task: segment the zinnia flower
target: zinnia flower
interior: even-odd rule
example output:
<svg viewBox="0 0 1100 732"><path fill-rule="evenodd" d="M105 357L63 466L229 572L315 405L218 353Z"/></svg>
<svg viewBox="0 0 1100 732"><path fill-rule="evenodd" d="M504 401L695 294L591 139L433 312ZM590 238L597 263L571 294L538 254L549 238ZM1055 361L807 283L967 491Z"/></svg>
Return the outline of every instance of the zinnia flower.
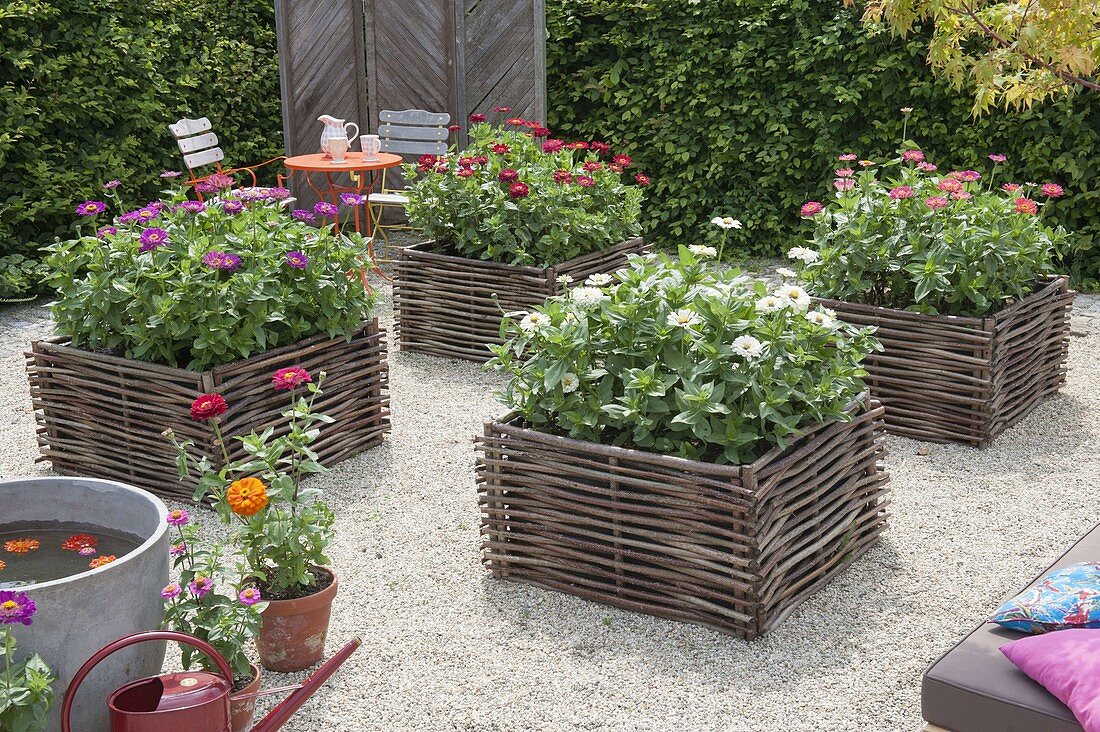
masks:
<svg viewBox="0 0 1100 732"><path fill-rule="evenodd" d="M170 525L176 527L181 527L189 523L189 513L184 509L177 509L170 511L166 518L166 522Z"/></svg>
<svg viewBox="0 0 1100 732"><path fill-rule="evenodd" d="M588 161L583 164L582 168L587 172L593 172L598 171L603 169L603 163L598 161Z"/></svg>
<svg viewBox="0 0 1100 732"><path fill-rule="evenodd" d="M97 238L104 238L109 235L113 235L117 234L117 228L114 226L106 226L97 230L96 234Z"/></svg>
<svg viewBox="0 0 1100 732"><path fill-rule="evenodd" d="M94 201L90 200L84 202L77 206L76 213L81 216L94 216L106 210L106 203L99 201Z"/></svg>
<svg viewBox="0 0 1100 732"><path fill-rule="evenodd" d="M995 163L999 163L1004 162L1007 160L1006 156L1002 154L991 154L986 157Z"/></svg>
<svg viewBox="0 0 1100 732"><path fill-rule="evenodd" d="M447 127L448 131L452 133L455 133L461 130L462 128L461 126L456 124L452 124Z"/></svg>
<svg viewBox="0 0 1100 732"><path fill-rule="evenodd" d="M623 154L616 154L612 159L614 163L624 168L629 167L632 163L632 159L630 156Z"/></svg>
<svg viewBox="0 0 1100 732"><path fill-rule="evenodd" d="M179 177L181 174L179 171L167 170L160 173L159 177L163 179L171 179Z"/></svg>
<svg viewBox="0 0 1100 732"><path fill-rule="evenodd" d="M229 487L226 494L226 501L233 513L243 516L252 516L264 508L268 503L267 489L263 482L253 477L246 477L232 483Z"/></svg>
<svg viewBox="0 0 1100 732"><path fill-rule="evenodd" d="M462 168L456 172L456 175L461 178L467 178L472 177L477 174L475 171L469 168Z"/></svg>
<svg viewBox="0 0 1100 732"><path fill-rule="evenodd" d="M340 201L347 206L358 206L363 205L366 201L366 197L355 193L345 192L340 195Z"/></svg>
<svg viewBox="0 0 1100 732"><path fill-rule="evenodd" d="M530 133L532 137L546 137L550 135L552 131L548 128L543 126L533 126Z"/></svg>
<svg viewBox="0 0 1100 732"><path fill-rule="evenodd" d="M810 295L801 287L793 284L787 284L779 288L775 293L778 298L799 310L806 310L811 303Z"/></svg>
<svg viewBox="0 0 1100 732"><path fill-rule="evenodd" d="M787 306L787 302L775 295L767 295L757 300L755 304L756 310L762 313L770 313L779 311Z"/></svg>
<svg viewBox="0 0 1100 732"><path fill-rule="evenodd" d="M889 197L894 200L907 199L912 197L915 194L910 186L899 186L889 190Z"/></svg>
<svg viewBox="0 0 1100 732"><path fill-rule="evenodd" d="M806 218L812 217L823 211L823 206L820 202L814 201L808 201L801 206L800 213L801 217Z"/></svg>
<svg viewBox="0 0 1100 732"><path fill-rule="evenodd" d="M29 538L19 538L17 539L9 540L5 542L4 547L5 551L16 554L25 554L40 548L40 540Z"/></svg>
<svg viewBox="0 0 1100 732"><path fill-rule="evenodd" d="M835 321L832 317L823 311L817 310L806 314L806 319L811 322L819 326L828 328L834 325Z"/></svg>
<svg viewBox="0 0 1100 732"><path fill-rule="evenodd" d="M228 200L223 205L223 211L229 215L236 215L242 212L244 208L244 202L237 200Z"/></svg>
<svg viewBox="0 0 1100 732"><path fill-rule="evenodd" d="M86 546L78 550L78 554L81 556L94 556L97 552L95 548L90 546Z"/></svg>
<svg viewBox="0 0 1100 732"><path fill-rule="evenodd" d="M162 589L160 593L162 598L171 600L176 598L182 593L182 589L178 582L171 582Z"/></svg>
<svg viewBox="0 0 1100 732"><path fill-rule="evenodd" d="M788 258L800 260L807 264L813 263L819 260L820 256L816 250L803 247L792 247L787 254Z"/></svg>
<svg viewBox="0 0 1100 732"><path fill-rule="evenodd" d="M1044 196L1050 198L1054 198L1063 196L1065 192L1063 187L1055 183L1046 183L1041 186L1040 192Z"/></svg>
<svg viewBox="0 0 1100 732"><path fill-rule="evenodd" d="M168 243L168 234L164 229L158 228L145 228L140 236L141 245L139 248L139 253L151 251L161 246L166 246Z"/></svg>
<svg viewBox="0 0 1100 732"><path fill-rule="evenodd" d="M690 309L684 308L675 311L669 314L666 319L667 324L674 327L689 328L700 323L701 321L700 317Z"/></svg>
<svg viewBox="0 0 1100 732"><path fill-rule="evenodd" d="M304 253L297 251L293 251L286 254L286 261L289 266L298 269L306 269L310 260Z"/></svg>
<svg viewBox="0 0 1100 732"><path fill-rule="evenodd" d="M1015 208L1016 212L1031 215L1037 214L1038 210L1037 203L1034 201L1025 197L1020 197L1015 200Z"/></svg>
<svg viewBox="0 0 1100 732"><path fill-rule="evenodd" d="M839 178L846 178L854 176L854 170L850 168L843 168L834 170L834 175Z"/></svg>
<svg viewBox="0 0 1100 732"><path fill-rule="evenodd" d="M841 192L846 192L852 190L855 185L855 180L851 178L838 178L834 180L834 187Z"/></svg>
<svg viewBox="0 0 1100 732"><path fill-rule="evenodd" d="M507 106L498 106L493 108L493 112L503 113L507 113L511 111L511 108Z"/></svg>
<svg viewBox="0 0 1100 732"><path fill-rule="evenodd" d="M605 142L601 141L593 141L589 143L589 149L590 149L601 155L605 155L609 153L611 149L611 146ZM628 157L624 155L623 157Z"/></svg>
<svg viewBox="0 0 1100 732"><path fill-rule="evenodd" d="M277 186L272 188L268 191L267 196L273 200L278 201L282 201L291 197L291 193L289 189L281 186Z"/></svg>
<svg viewBox="0 0 1100 732"><path fill-rule="evenodd" d="M734 352L746 358L754 358L762 354L765 346L759 340L752 336L747 335L743 335L734 339L732 346Z"/></svg>
<svg viewBox="0 0 1100 732"><path fill-rule="evenodd" d="M98 538L90 534L84 533L80 533L69 537L62 543L61 548L67 551L78 551L84 548L97 546L98 542Z"/></svg>
<svg viewBox="0 0 1100 732"><path fill-rule="evenodd" d="M486 115L478 113L474 113L469 115L468 119L470 123L476 124L479 123L484 123L487 119Z"/></svg>
<svg viewBox="0 0 1100 732"><path fill-rule="evenodd" d="M548 139L542 143L542 149L544 153L552 153L557 152L564 148L565 142L559 139Z"/></svg>
<svg viewBox="0 0 1100 732"><path fill-rule="evenodd" d="M795 278L799 275L795 271L785 267L777 267L776 272L779 276L787 278Z"/></svg>
<svg viewBox="0 0 1100 732"><path fill-rule="evenodd" d="M89 568L94 569L101 567L114 562L118 558L114 555L106 555L97 557L89 562Z"/></svg>
<svg viewBox="0 0 1100 732"><path fill-rule="evenodd" d="M221 395L216 393L202 394L194 400L190 408L190 412L191 418L195 421L200 421L214 418L223 414L227 411L227 403Z"/></svg>
<svg viewBox="0 0 1100 732"><path fill-rule="evenodd" d="M731 217L717 217L717 216L711 219L710 223L721 228L726 230L735 229L742 229L742 223L738 220Z"/></svg>
<svg viewBox="0 0 1100 732"><path fill-rule="evenodd" d="M251 606L256 604L261 601L262 597L260 591L252 587L243 589L239 594L238 598L241 603L247 606Z"/></svg>
<svg viewBox="0 0 1100 732"><path fill-rule="evenodd" d="M539 312L533 312L524 316L519 323L519 327L525 332L536 332L541 330L551 324L551 318L546 314Z"/></svg>
<svg viewBox="0 0 1100 732"><path fill-rule="evenodd" d="M202 258L203 263L214 269L230 271L234 271L240 267L241 262L241 258L235 254L216 251L212 251L205 254Z"/></svg>
<svg viewBox="0 0 1100 732"><path fill-rule="evenodd" d="M313 213L304 209L297 209L291 212L292 217L297 220L308 223L312 223L315 221L315 217Z"/></svg>
<svg viewBox="0 0 1100 732"><path fill-rule="evenodd" d="M582 187L593 187L595 183L594 179L590 176L584 175L578 175L573 178L573 182Z"/></svg>
<svg viewBox="0 0 1100 732"><path fill-rule="evenodd" d="M641 173L639 173L634 176L634 178L637 184L644 187L650 185L651 181L651 177Z"/></svg>
<svg viewBox="0 0 1100 732"><path fill-rule="evenodd" d="M272 381L272 385L276 391L282 391L293 390L303 383L312 382L311 375L304 369L299 366L291 366L276 371L273 376Z"/></svg>
<svg viewBox="0 0 1100 732"><path fill-rule="evenodd" d="M860 160L859 163L860 166L866 168L874 166L875 162L871 160Z"/></svg>
<svg viewBox="0 0 1100 732"><path fill-rule="evenodd" d="M941 196L932 196L925 199L925 204L930 208L934 210L943 208L949 205L949 201L945 198Z"/></svg>
<svg viewBox="0 0 1100 732"><path fill-rule="evenodd" d="M113 190L121 185L121 180L117 179L113 179L103 184L103 188L107 190Z"/></svg>
<svg viewBox="0 0 1100 732"><path fill-rule="evenodd" d="M972 170L967 170L963 171L960 171L958 175L958 179L965 182L975 182L981 179L981 175L979 172Z"/></svg>
<svg viewBox="0 0 1100 732"><path fill-rule="evenodd" d="M32 618L37 609L36 604L26 593L12 590L0 590L0 624L14 624L18 623L27 626L32 625Z"/></svg>
<svg viewBox="0 0 1100 732"><path fill-rule="evenodd" d="M963 189L963 185L960 180L952 178L943 178L936 187L940 190L949 193L953 193Z"/></svg>
<svg viewBox="0 0 1100 732"><path fill-rule="evenodd" d="M605 300L609 299L607 294L597 287L584 286L574 288L570 293L570 298L582 308L587 308L596 306Z"/></svg>
<svg viewBox="0 0 1100 732"><path fill-rule="evenodd" d="M187 550L187 546L185 542L181 542L171 546L169 551L170 557L179 557L184 555Z"/></svg>
<svg viewBox="0 0 1100 732"><path fill-rule="evenodd" d="M592 287L601 287L606 286L612 282L613 278L611 274L605 273L595 273L586 278L584 285Z"/></svg>
<svg viewBox="0 0 1100 732"><path fill-rule="evenodd" d="M314 213L320 216L327 217L335 217L338 213L338 207L334 204L324 201L319 201L314 205L313 210Z"/></svg>
<svg viewBox="0 0 1100 732"><path fill-rule="evenodd" d="M957 191L951 194L952 199L957 200L970 200L973 195L966 191Z"/></svg>
<svg viewBox="0 0 1100 732"><path fill-rule="evenodd" d="M1013 183L1006 183L1001 186L1002 190L1009 193L1013 193L1019 190L1021 186L1017 184Z"/></svg>
<svg viewBox="0 0 1100 732"><path fill-rule="evenodd" d="M516 170L509 168L503 168L498 174L498 179L502 182L510 182L518 180L520 174Z"/></svg>
<svg viewBox="0 0 1100 732"><path fill-rule="evenodd" d="M529 188L525 183L517 182L510 186L508 190L509 196L514 199L518 199L526 197L529 195Z"/></svg>
<svg viewBox="0 0 1100 732"><path fill-rule="evenodd" d="M690 245L688 248L692 254L700 258L711 258L717 256L717 250L713 247L702 245Z"/></svg>
<svg viewBox="0 0 1100 732"><path fill-rule="evenodd" d="M858 159L858 155L851 153L846 153L838 156L838 160L844 162L856 161Z"/></svg>
<svg viewBox="0 0 1100 732"><path fill-rule="evenodd" d="M506 154L512 150L508 144L498 143L491 146L490 149L493 153L500 154Z"/></svg>
<svg viewBox="0 0 1100 732"><path fill-rule="evenodd" d="M0 560L0 571L1 571L6 567L6 563L2 560Z"/></svg>
<svg viewBox="0 0 1100 732"><path fill-rule="evenodd" d="M213 587L213 579L199 575L189 584L189 591L197 598L201 599L210 592Z"/></svg>
<svg viewBox="0 0 1100 732"><path fill-rule="evenodd" d="M205 203L201 201L193 200L184 201L180 208L190 213L196 214L205 211Z"/></svg>
<svg viewBox="0 0 1100 732"><path fill-rule="evenodd" d="M527 120L520 118L516 117L512 117L505 120L507 124L514 126L523 126L527 125Z"/></svg>
<svg viewBox="0 0 1100 732"><path fill-rule="evenodd" d="M924 160L924 154L919 148L903 151L902 158L905 162L920 162Z"/></svg>
<svg viewBox="0 0 1100 732"><path fill-rule="evenodd" d="M561 386L564 394L568 394L574 392L578 387L580 382L579 377L574 373L568 372L562 376L561 382Z"/></svg>
<svg viewBox="0 0 1100 732"><path fill-rule="evenodd" d="M937 170L937 166L931 163L924 161L918 163L916 167L920 170L924 172L934 172Z"/></svg>

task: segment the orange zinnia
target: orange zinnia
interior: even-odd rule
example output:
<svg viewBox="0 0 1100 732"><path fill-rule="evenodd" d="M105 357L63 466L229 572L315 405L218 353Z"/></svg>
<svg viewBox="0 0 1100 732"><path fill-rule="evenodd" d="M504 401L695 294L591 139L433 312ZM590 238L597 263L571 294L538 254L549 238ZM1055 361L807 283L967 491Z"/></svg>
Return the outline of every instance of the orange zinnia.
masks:
<svg viewBox="0 0 1100 732"><path fill-rule="evenodd" d="M20 554L30 552L28 551L37 550L40 546L40 542L35 539L29 539L21 538L19 539L10 540L5 543L4 547L7 552Z"/></svg>
<svg viewBox="0 0 1100 732"><path fill-rule="evenodd" d="M268 498L266 486L258 479L251 477L247 477L234 482L230 485L226 495L226 500L232 511L240 516L252 516L268 505Z"/></svg>
<svg viewBox="0 0 1100 732"><path fill-rule="evenodd" d="M108 555L97 557L89 563L89 568L95 569L113 562L117 559L115 555Z"/></svg>
<svg viewBox="0 0 1100 732"><path fill-rule="evenodd" d="M6 567L6 563L2 560L0 560L0 571L1 571Z"/></svg>

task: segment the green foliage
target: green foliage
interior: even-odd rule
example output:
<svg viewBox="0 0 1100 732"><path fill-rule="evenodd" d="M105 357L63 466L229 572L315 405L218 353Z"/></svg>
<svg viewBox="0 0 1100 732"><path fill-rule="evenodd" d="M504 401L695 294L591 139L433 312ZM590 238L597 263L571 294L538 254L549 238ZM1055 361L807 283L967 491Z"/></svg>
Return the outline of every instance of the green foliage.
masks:
<svg viewBox="0 0 1100 732"><path fill-rule="evenodd" d="M247 587L243 566L230 564L220 543L204 546L193 524L179 528L178 545L183 552L173 558L173 567L178 577L164 589L165 614L161 627L192 635L211 644L229 663L236 677L249 678L252 674L247 650L259 632L263 621L261 615L267 604L262 602L250 604L242 601L241 592ZM181 649L183 668L190 670L196 666L213 672L217 667L210 658L193 647L184 645ZM212 583L208 589L204 589L208 581Z"/></svg>
<svg viewBox="0 0 1100 732"><path fill-rule="evenodd" d="M846 407L864 390L862 359L877 346L870 329L858 329L821 310L810 310L810 297L798 286L784 285L768 295L766 283L741 278L735 270L717 272L704 261L716 255L713 247L681 247L675 260L664 254L631 258L631 266L612 275L597 275L531 313L505 319L500 332L508 341L493 348L492 366L512 376L499 398L537 428L580 439L634 447L696 459L736 464L752 461L774 446L786 446L798 430L827 421L847 419Z"/></svg>
<svg viewBox="0 0 1100 732"><path fill-rule="evenodd" d="M1040 277L1053 273L1052 252L1065 248L1065 231L1043 225L1039 213L1046 211L1041 188L1033 184L1009 184L1011 191L994 188L993 174L965 171L939 175L918 169L919 151L910 150L911 161L894 160L879 168L869 168L851 177L839 178L835 204L818 213L804 208L805 215L816 220L812 249L794 248L788 255L800 263L801 275L815 294L836 299L933 314L983 316L1031 293ZM1057 196L1057 190L1042 189Z"/></svg>
<svg viewBox="0 0 1100 732"><path fill-rule="evenodd" d="M89 350L106 350L130 358L201 370L243 358L320 333L349 337L370 314L374 299L356 275L362 264L360 254L367 249L357 235L335 235L331 226L314 227L292 217L277 201L253 200L243 202L228 195L208 201L202 212L193 213L178 205L182 193L178 191L158 211L149 206L114 219L115 233L93 234L99 221L84 222L85 235L48 247L49 283L58 293L52 308L58 333L72 337L72 345ZM219 269L203 260L212 251L241 257L238 269ZM152 228L165 232L169 244L147 251L141 235ZM304 253L310 261L303 269L290 265L290 252ZM246 204L241 213L228 214L226 206ZM123 219L136 215L140 220L123 223Z"/></svg>
<svg viewBox="0 0 1100 732"><path fill-rule="evenodd" d="M882 161L904 140L898 108L913 107L908 132L941 167L977 168L989 153L1004 153L1010 158L1000 169L1010 181L1053 180L1067 187L1067 196L1050 218L1078 234L1083 253L1062 265L1086 283L1096 284L1100 274L1100 189L1100 98L1083 94L1017 113L999 113L977 121L971 119L971 98L928 72L926 32L901 40L862 25L858 10L844 8L835 0L556 0L548 4L549 125L561 135L584 139L604 139L633 156L653 178L642 216L647 236L654 241L701 240L712 216L734 216L746 226L731 245L740 245L735 254L776 255L803 239L811 227L798 219L798 206L831 180L830 158L843 150Z"/></svg>
<svg viewBox="0 0 1100 732"><path fill-rule="evenodd" d="M409 187L409 202L406 208L411 224L423 228L425 237L462 256L516 264L546 267L616 244L639 234L640 188L623 183L625 161L603 160L610 152L573 149L554 139L542 143L531 134L480 123L470 129L471 144L459 154L455 151L441 161L426 155L417 166L406 165L406 177L421 176Z"/></svg>
<svg viewBox="0 0 1100 732"><path fill-rule="evenodd" d="M11 254L0 258L0 301L7 299L18 299L28 297L38 293L41 288L41 282L48 273L48 269L45 265L38 261L20 254Z"/></svg>
<svg viewBox="0 0 1100 732"><path fill-rule="evenodd" d="M52 685L56 678L42 658L36 654L20 661L16 657L16 642L8 627L4 625L0 633L0 730L7 732L43 732L47 726L47 715L54 701L54 692Z"/></svg>
<svg viewBox="0 0 1100 732"><path fill-rule="evenodd" d="M130 207L156 195L155 175L164 169L180 169L183 161L166 126L183 117L210 117L231 164L254 164L282 153L280 102L273 5L269 0L240 0L228 3L215 0L0 0L0 150L0 254L31 251L56 237L71 235L70 213L79 201L101 197L101 183L116 178L129 182L120 191Z"/></svg>

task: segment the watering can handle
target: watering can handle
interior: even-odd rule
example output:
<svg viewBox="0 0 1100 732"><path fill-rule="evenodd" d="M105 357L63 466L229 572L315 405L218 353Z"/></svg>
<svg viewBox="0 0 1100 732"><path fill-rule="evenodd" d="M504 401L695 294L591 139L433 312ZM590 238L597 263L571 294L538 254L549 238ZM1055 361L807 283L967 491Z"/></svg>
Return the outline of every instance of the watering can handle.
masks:
<svg viewBox="0 0 1100 732"><path fill-rule="evenodd" d="M126 647L147 641L172 640L192 646L203 652L215 662L219 671L232 686L233 680L233 672L227 661L211 646L202 640L186 634L174 631L146 631L133 634L113 642L96 653L81 667L73 678L66 692L61 712L62 732L71 732L70 717L77 689L91 671L108 656Z"/></svg>

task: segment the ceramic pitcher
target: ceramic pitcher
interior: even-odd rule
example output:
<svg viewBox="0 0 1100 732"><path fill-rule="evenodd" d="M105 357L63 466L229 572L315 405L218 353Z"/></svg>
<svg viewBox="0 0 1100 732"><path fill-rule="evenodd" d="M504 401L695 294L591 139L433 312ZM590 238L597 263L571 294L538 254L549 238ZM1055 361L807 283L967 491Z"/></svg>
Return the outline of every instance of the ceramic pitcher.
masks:
<svg viewBox="0 0 1100 732"><path fill-rule="evenodd" d="M343 140L339 156L341 159L344 153L350 148L351 140L359 134L359 128L355 122L347 123L342 119L338 119L328 115L322 115L317 119L325 125L320 140L320 147L326 158L332 158L334 151L330 149L330 140ZM355 133L349 136L347 127L355 127Z"/></svg>

